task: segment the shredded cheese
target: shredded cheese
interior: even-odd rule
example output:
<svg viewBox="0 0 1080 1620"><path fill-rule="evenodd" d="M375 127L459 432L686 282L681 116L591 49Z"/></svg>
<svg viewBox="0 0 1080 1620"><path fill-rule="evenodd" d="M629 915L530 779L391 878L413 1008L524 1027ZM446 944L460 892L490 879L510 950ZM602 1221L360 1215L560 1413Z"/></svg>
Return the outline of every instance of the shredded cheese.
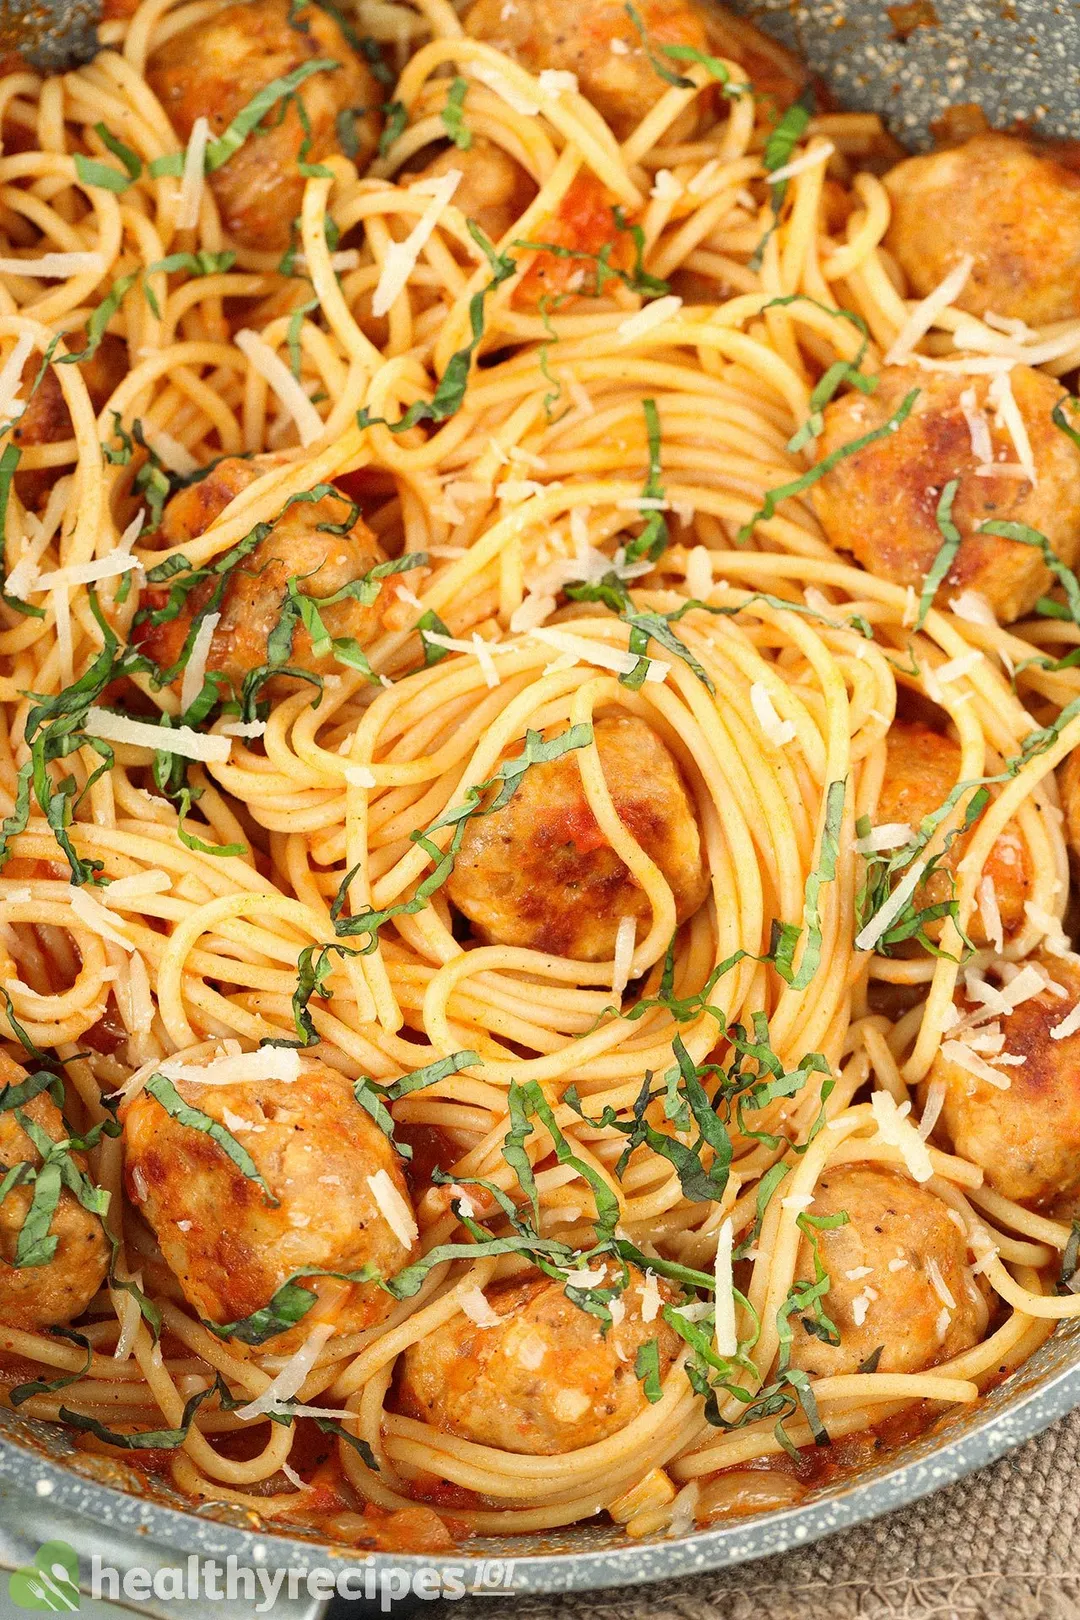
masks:
<svg viewBox="0 0 1080 1620"><path fill-rule="evenodd" d="M385 1169L380 1169L373 1175L365 1178L381 1214L397 1239L406 1250L411 1250L419 1236L416 1221L408 1204L396 1187Z"/></svg>
<svg viewBox="0 0 1080 1620"><path fill-rule="evenodd" d="M546 97L557 97L565 92L573 94L578 92L578 80L575 72L545 69L540 72L537 80L541 93Z"/></svg>
<svg viewBox="0 0 1080 1620"><path fill-rule="evenodd" d="M312 1329L302 1346L287 1360L261 1394L244 1406L237 1409L237 1416L243 1421L266 1415L293 1398L300 1390L325 1344L333 1333L335 1325L331 1322L320 1322Z"/></svg>
<svg viewBox="0 0 1080 1620"><path fill-rule="evenodd" d="M63 279L89 273L104 274L107 268L104 256L96 251L75 251L71 252L47 252L36 259L30 258L0 257L0 274L18 275L46 279Z"/></svg>
<svg viewBox="0 0 1080 1620"><path fill-rule="evenodd" d="M11 352L0 371L0 417L8 418L14 413L21 415L26 403L16 397L21 381L23 367L34 347L34 340L31 334L25 331L20 333Z"/></svg>
<svg viewBox="0 0 1080 1620"><path fill-rule="evenodd" d="M220 612L206 615L200 623L183 674L180 698L181 713L186 712L202 692L205 678L206 666L214 634L221 617Z"/></svg>
<svg viewBox="0 0 1080 1620"><path fill-rule="evenodd" d="M1039 481L1027 428L1012 390L1011 381L1007 372L1002 372L991 379L987 397L994 407L998 421L1008 433L1014 445L1018 463L1034 488ZM995 472L1002 470L995 467Z"/></svg>
<svg viewBox="0 0 1080 1620"><path fill-rule="evenodd" d="M172 880L168 873L159 869L149 869L143 872L112 881L108 887L108 897L111 904L121 904L157 893L164 892L171 888Z"/></svg>
<svg viewBox="0 0 1080 1620"><path fill-rule="evenodd" d="M642 1320L647 1324L655 1320L660 1310L662 1302L658 1289L656 1277L652 1271L647 1269L645 1273L645 1280L641 1290L641 1308Z"/></svg>
<svg viewBox="0 0 1080 1620"><path fill-rule="evenodd" d="M738 1351L732 1261L733 1226L729 1215L719 1228L714 1270L716 1288L715 1297L715 1338L717 1353L723 1357L733 1357Z"/></svg>
<svg viewBox="0 0 1080 1620"><path fill-rule="evenodd" d="M1080 1002L1078 1002L1065 1017L1056 1025L1051 1028L1049 1032L1051 1039L1056 1040L1066 1039L1080 1031Z"/></svg>
<svg viewBox="0 0 1080 1620"><path fill-rule="evenodd" d="M265 1046L251 1052L234 1053L216 1058L205 1064L189 1064L177 1059L169 1059L157 1065L157 1071L170 1080L215 1086L270 1081L293 1083L300 1078L302 1065L299 1052L294 1048L283 1048Z"/></svg>
<svg viewBox="0 0 1080 1620"><path fill-rule="evenodd" d="M77 917L92 931L131 953L135 950L135 945L123 931L123 920L97 901L81 887L71 887L69 902Z"/></svg>
<svg viewBox="0 0 1080 1620"><path fill-rule="evenodd" d="M984 875L977 884L976 897L979 913L988 941L999 954L1004 947L1004 929L996 890L992 876Z"/></svg>
<svg viewBox="0 0 1080 1620"><path fill-rule="evenodd" d="M951 684L969 673L983 662L983 653L978 649L972 649L967 652L945 662L938 666L935 672L936 677L940 685Z"/></svg>
<svg viewBox="0 0 1080 1620"><path fill-rule="evenodd" d="M379 280L373 295L372 306L373 314L378 317L387 314L406 285L422 251L463 177L461 170L453 169L430 183L432 199L403 243L392 242L388 247ZM418 190L425 184L421 182L413 189Z"/></svg>
<svg viewBox="0 0 1080 1620"><path fill-rule="evenodd" d="M967 622L984 625L996 628L998 622L991 606L987 599L979 593L971 589L966 589L948 603L949 607L955 616Z"/></svg>
<svg viewBox="0 0 1080 1620"><path fill-rule="evenodd" d="M173 754L209 763L223 763L228 760L232 745L227 737L200 733L187 726L166 728L139 721L92 705L87 711L85 726L86 733L106 740Z"/></svg>
<svg viewBox="0 0 1080 1620"><path fill-rule="evenodd" d="M206 150L210 134L209 122L205 116L200 116L193 123L186 150L181 181L176 204L176 225L178 230L194 230L198 225L203 192Z"/></svg>
<svg viewBox="0 0 1080 1620"><path fill-rule="evenodd" d="M1009 1076L1002 1073L974 1051L970 1043L956 1040L950 1040L942 1043L940 1050L942 1056L963 1070L1001 1090L1008 1090L1011 1084Z"/></svg>
<svg viewBox="0 0 1080 1620"><path fill-rule="evenodd" d="M855 949L859 951L872 949L882 937L911 898L923 876L927 862L915 862L907 871L880 909L870 918L856 937L854 943Z"/></svg>
<svg viewBox="0 0 1080 1620"><path fill-rule="evenodd" d="M932 1178L934 1171L927 1147L907 1116L910 1111L910 1103L905 1103L901 1109L887 1091L874 1091L871 1096L871 1105L878 1132L884 1142L898 1150L909 1173L916 1182L925 1182Z"/></svg>
<svg viewBox="0 0 1080 1620"><path fill-rule="evenodd" d="M946 1093L945 1083L938 1076L929 1081L924 1109L918 1128L919 1135L925 1141L929 1138L940 1116Z"/></svg>
<svg viewBox="0 0 1080 1620"><path fill-rule="evenodd" d="M105 556L80 564L74 564L42 574L28 588L30 592L48 591L58 589L68 589L117 576L141 566L137 559L118 547Z"/></svg>
<svg viewBox="0 0 1080 1620"><path fill-rule="evenodd" d="M965 254L938 286L910 311L893 344L884 357L884 365L901 364L909 358L916 344L932 327L941 313L952 305L966 284L974 264L973 255Z"/></svg>
<svg viewBox="0 0 1080 1620"><path fill-rule="evenodd" d="M649 303L638 312L620 322L615 332L618 343L630 343L650 333L678 313L682 306L682 298L676 295L667 295Z"/></svg>
<svg viewBox="0 0 1080 1620"><path fill-rule="evenodd" d="M630 673L638 664L637 656L626 650L612 647L602 642L589 640L558 628L545 626L534 628L530 633L531 638L552 646L561 652L571 654L581 660L620 674ZM646 682L663 682L668 675L668 666L660 660L647 658Z"/></svg>
<svg viewBox="0 0 1080 1620"><path fill-rule="evenodd" d="M767 740L775 746L781 747L794 740L798 730L793 721L781 719L775 708L772 698L766 686L761 682L752 682L750 689L750 697L752 709Z"/></svg>
<svg viewBox="0 0 1080 1620"><path fill-rule="evenodd" d="M961 410L968 428L972 451L977 463L990 463L993 459L993 445L989 422L983 410L979 407L975 388L971 386L962 392L959 401Z"/></svg>
<svg viewBox="0 0 1080 1620"><path fill-rule="evenodd" d="M489 1328L498 1326L501 1320L499 1314L493 1310L480 1287L474 1286L463 1291L459 1296L459 1303L464 1314L476 1325L482 1328Z"/></svg>
<svg viewBox="0 0 1080 1620"><path fill-rule="evenodd" d="M868 854L902 847L910 841L914 831L908 823L886 823L873 828L869 833L857 839L853 846L856 853Z"/></svg>
<svg viewBox="0 0 1080 1620"><path fill-rule="evenodd" d="M293 374L261 336L250 329L244 328L236 333L234 341L256 372L261 375L296 424L301 443L306 447L323 435L324 424L318 412Z"/></svg>
<svg viewBox="0 0 1080 1620"><path fill-rule="evenodd" d="M375 787L376 783L375 775L369 766L358 764L346 766L345 773L345 779L351 785L367 789Z"/></svg>
<svg viewBox="0 0 1080 1620"><path fill-rule="evenodd" d="M474 77L501 96L514 111L526 117L534 117L541 111L541 103L522 91L497 69L484 63L469 62L466 67L470 75Z"/></svg>
<svg viewBox="0 0 1080 1620"><path fill-rule="evenodd" d="M943 1305L947 1310L952 1311L956 1309L956 1301L945 1281L937 1261L931 1256L926 1259L926 1273L936 1294Z"/></svg>
<svg viewBox="0 0 1080 1620"><path fill-rule="evenodd" d="M787 164L768 173L769 184L781 183L828 161L837 149L831 140L824 140Z"/></svg>

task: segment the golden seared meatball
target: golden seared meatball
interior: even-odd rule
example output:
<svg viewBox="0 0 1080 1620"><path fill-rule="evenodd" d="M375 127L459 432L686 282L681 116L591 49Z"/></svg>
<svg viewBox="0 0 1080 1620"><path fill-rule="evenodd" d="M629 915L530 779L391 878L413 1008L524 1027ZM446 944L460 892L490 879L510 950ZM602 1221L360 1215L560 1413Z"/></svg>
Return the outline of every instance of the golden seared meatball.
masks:
<svg viewBox="0 0 1080 1620"><path fill-rule="evenodd" d="M1063 996L1048 988L1000 1017L999 1026L1004 1036L1003 1055L1022 1058L1022 1063L999 1065L1004 1089L980 1078L939 1052L928 1075L928 1084L939 1079L946 1088L937 1130L951 1142L957 1154L982 1167L989 1185L1007 1198L1036 1208L1080 1187L1080 1034L1054 1040L1051 1033L1080 999L1080 970L1068 960L1047 956L1040 961L1051 981L1067 993ZM960 994L956 1006L965 1015L977 1009Z"/></svg>
<svg viewBox="0 0 1080 1620"><path fill-rule="evenodd" d="M63 1186L48 1226L48 1239L56 1241L52 1255L24 1253L18 1266L20 1237L34 1197L36 1183L30 1180L13 1188L0 1203L0 1322L27 1331L68 1323L81 1314L102 1285L108 1269L109 1250L100 1217L83 1208L71 1190ZM0 1116L0 1179L21 1163L40 1170L43 1158L17 1120L15 1108L5 1107ZM47 1092L41 1092L17 1110L56 1142L69 1136L59 1108ZM26 1081L26 1072L0 1052L0 1102L9 1089ZM80 1172L87 1173L86 1155L73 1151L70 1157Z"/></svg>
<svg viewBox="0 0 1080 1620"><path fill-rule="evenodd" d="M1067 758L1057 773L1057 777L1064 820L1065 836L1074 864L1080 863L1080 751L1074 751Z"/></svg>
<svg viewBox="0 0 1080 1620"><path fill-rule="evenodd" d="M454 194L453 202L467 218L473 220L493 243L497 243L511 228L533 200L537 188L527 172L497 143L474 133L471 145L463 150L451 147L441 153L422 170L422 177L437 178L452 170L460 171L462 178Z"/></svg>
<svg viewBox="0 0 1080 1620"><path fill-rule="evenodd" d="M574 750L556 759L531 766L507 806L469 821L447 888L451 901L471 920L477 933L489 943L537 949L587 961L611 958L621 917L635 916L639 939L646 932L651 912L648 900L603 835L587 802ZM694 810L674 759L652 729L642 720L622 716L599 719L594 726L595 743L617 815L665 876L674 894L680 922L701 906L709 887Z"/></svg>
<svg viewBox="0 0 1080 1620"><path fill-rule="evenodd" d="M501 1320L495 1326L479 1327L466 1315L456 1316L404 1352L398 1396L402 1410L442 1431L497 1449L536 1455L560 1455L601 1441L622 1429L648 1407L634 1368L639 1347L657 1340L661 1378L666 1375L681 1345L677 1334L658 1316L648 1324L642 1318L643 1275L631 1266L631 1283L621 1296L625 1314L603 1337L599 1321L568 1299L560 1282L534 1272L488 1287L486 1302ZM665 1301L675 1298L661 1281L658 1286Z"/></svg>
<svg viewBox="0 0 1080 1620"><path fill-rule="evenodd" d="M620 0L513 0L476 0L465 17L466 33L513 57L532 72L550 69L574 72L582 94L598 109L619 139L626 139L668 87L653 68L641 36ZM662 62L664 45L688 46L737 60L751 77L756 91L783 108L796 98L806 81L806 71L788 52L744 21L715 6L700 5L691 0L643 0L637 9L648 38L649 48ZM715 97L709 92L697 99L702 106L712 105ZM672 60L668 65L677 73L681 65Z"/></svg>
<svg viewBox="0 0 1080 1620"><path fill-rule="evenodd" d="M231 570L218 610L221 616L212 639L206 669L224 673L238 691L247 672L267 663L269 634L279 622L289 579L295 577L301 593L316 599L328 598L387 559L373 534L359 516L344 535L329 534L319 526L343 524L353 505L344 494L290 504L265 538ZM277 462L274 456L260 456L250 459L226 458L203 479L176 494L165 508L160 533L170 548L202 534L237 495ZM217 586L212 579L192 589L178 617L154 624L152 616L168 602L168 585L145 591L142 602L152 613L134 632L141 648L163 668L170 668L180 655L194 616L203 609ZM372 640L380 628L380 603L385 585L370 606L350 597L326 607L321 618L332 637L352 637L363 645ZM325 674L335 667L332 653L314 657L309 632L297 623L288 664Z"/></svg>
<svg viewBox="0 0 1080 1620"><path fill-rule="evenodd" d="M957 743L920 722L895 721L887 737L887 763L874 819L877 825L906 824L916 833L923 818L939 810L961 778L961 749ZM992 881L1005 935L1015 931L1024 921L1024 905L1030 894L1031 877L1027 849L1014 823L1010 822L995 841L982 873ZM916 904L920 906L949 902L955 891L951 880L973 837L977 823L971 829L953 839L941 863L916 893ZM980 913L976 909L969 920L969 933L975 945L984 945L987 938Z"/></svg>
<svg viewBox="0 0 1080 1620"><path fill-rule="evenodd" d="M908 158L884 176L893 209L885 244L899 263L917 297L928 294L966 253L975 262L956 306L980 316L988 312L1036 325L1080 316L1080 171L1076 143L1036 143L989 131L949 150Z"/></svg>
<svg viewBox="0 0 1080 1620"><path fill-rule="evenodd" d="M340 113L365 112L354 121L359 147L355 161L362 168L373 152L380 131L377 110L384 98L367 64L356 55L335 19L314 3L292 15L289 0L252 0L224 8L172 36L148 61L146 76L181 139L186 142L198 117L207 117L212 141L220 137L234 118L269 84L316 58L334 60L339 66L311 74L295 90L310 127L310 144L302 160L312 164L340 150L336 123ZM307 134L295 102L278 102L228 161L210 175L210 182L226 231L245 247L273 253L288 246L291 224L300 211L305 179L298 166Z"/></svg>
<svg viewBox="0 0 1080 1620"><path fill-rule="evenodd" d="M1027 612L1052 581L1038 548L975 531L989 520L1024 523L1045 535L1060 558L1071 567L1080 553L1080 451L1052 424L1051 411L1063 393L1058 381L1022 365L1010 372L1011 390L1027 429L1039 484L1007 476L980 476L965 410L982 412L996 460L1016 464L1015 446L988 399L989 380L928 373L914 366L886 367L872 396L850 392L827 405L818 450L820 459L890 421L911 389L920 390L908 417L898 430L842 460L813 487L813 503L830 544L853 555L870 573L899 585L920 589L944 540L935 517L942 492L951 479L960 479L951 516L963 539L935 600L940 607L966 588L984 595L1000 621L1009 623Z"/></svg>
<svg viewBox="0 0 1080 1620"><path fill-rule="evenodd" d="M967 1240L942 1200L898 1171L854 1164L826 1171L818 1183L810 1216L848 1215L846 1224L813 1233L831 1282L822 1307L839 1332L840 1343L832 1346L807 1332L795 1316L792 1364L818 1377L854 1373L880 1347L879 1372L915 1373L932 1367L976 1344L987 1326L986 1302L967 1263ZM796 1278L811 1282L815 1276L813 1244L804 1236L797 1259Z"/></svg>
<svg viewBox="0 0 1080 1620"><path fill-rule="evenodd" d="M126 1184L129 1197L154 1230L163 1255L189 1302L203 1318L224 1325L260 1309L293 1274L309 1266L344 1272L370 1265L389 1278L418 1257L419 1248L408 1190L393 1145L355 1100L351 1082L321 1061L305 1057L297 1081L263 1080L208 1085L182 1079L174 1084L182 1100L224 1127L250 1156L269 1190L269 1197L206 1131L179 1122L147 1090L137 1094L123 1112ZM333 1317L339 1333L359 1332L382 1321L394 1307L393 1297L373 1283L349 1286ZM273 1350L285 1352L303 1341L308 1329L302 1324L273 1340ZM316 1294L341 1290L338 1281L311 1277L302 1284Z"/></svg>
<svg viewBox="0 0 1080 1620"><path fill-rule="evenodd" d="M38 445L59 443L72 438L73 430L71 419L56 372L51 366L46 369L36 389L31 393L41 362L41 355L34 353L23 369L20 395L28 402L12 433L13 442L23 451ZM99 413L127 372L127 347L121 338L105 334L93 355L79 366L94 411ZM46 497L50 488L67 467L45 467L20 470L15 476L15 486L21 500L31 510ZM70 353L78 353L88 345L85 330L81 329L67 334L64 344Z"/></svg>

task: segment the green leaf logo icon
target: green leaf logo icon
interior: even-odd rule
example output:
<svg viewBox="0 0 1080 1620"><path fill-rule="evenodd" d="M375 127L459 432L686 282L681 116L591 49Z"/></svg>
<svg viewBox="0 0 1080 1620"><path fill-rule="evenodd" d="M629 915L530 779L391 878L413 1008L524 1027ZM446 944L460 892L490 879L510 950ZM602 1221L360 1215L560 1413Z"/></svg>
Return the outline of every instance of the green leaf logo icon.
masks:
<svg viewBox="0 0 1080 1620"><path fill-rule="evenodd" d="M68 1612L78 1610L81 1602L78 1584L78 1560L74 1549L67 1543L58 1540L46 1542L38 1551L33 1564L11 1573L8 1583L8 1594L13 1604L20 1609L53 1612Z"/></svg>

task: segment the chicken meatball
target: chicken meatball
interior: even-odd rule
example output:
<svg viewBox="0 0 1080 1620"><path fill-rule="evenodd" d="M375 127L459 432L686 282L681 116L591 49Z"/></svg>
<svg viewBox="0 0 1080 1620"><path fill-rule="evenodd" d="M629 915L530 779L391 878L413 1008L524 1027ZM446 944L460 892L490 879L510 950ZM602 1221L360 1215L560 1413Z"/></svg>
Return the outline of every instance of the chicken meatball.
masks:
<svg viewBox="0 0 1080 1620"><path fill-rule="evenodd" d="M207 117L212 141L220 137L232 121L264 88L316 58L335 61L336 68L317 70L300 83L289 103L280 98L230 158L209 176L226 231L247 248L271 252L287 247L292 222L300 212L305 180L299 162L315 163L338 150L337 118L344 113L356 112L357 166L367 163L379 136L377 109L384 99L369 68L353 51L337 21L318 5L306 5L295 13L287 0L252 0L227 7L173 35L150 59L145 76L185 143L198 117Z"/></svg>
<svg viewBox="0 0 1080 1620"><path fill-rule="evenodd" d="M536 186L522 166L495 142L474 133L470 147L462 150L452 146L441 153L423 169L420 178L438 178L455 169L463 175L454 194L453 202L466 217L476 223L492 243L498 243L524 212L536 194Z"/></svg>
<svg viewBox="0 0 1080 1620"><path fill-rule="evenodd" d="M940 1080L946 1089L938 1127L960 1156L982 1167L989 1185L1007 1198L1036 1208L1080 1187L1080 1033L1055 1040L1051 1034L1080 999L1080 970L1069 960L1047 956L1041 963L1052 985L996 1020L1004 1037L1002 1052L991 1064L1000 1063L1001 1086L982 1079L939 1052L929 1073L928 1085ZM956 1005L963 1016L981 1009L959 994Z"/></svg>
<svg viewBox="0 0 1080 1620"><path fill-rule="evenodd" d="M975 259L968 281L954 303L977 316L988 312L1036 325L1080 316L1080 171L1076 143L1038 143L987 131L952 149L905 159L884 178L893 208L885 244L899 263L917 297L928 294L966 253Z"/></svg>
<svg viewBox="0 0 1080 1620"><path fill-rule="evenodd" d="M0 1202L0 1322L27 1331L70 1322L81 1314L102 1285L108 1269L109 1250L100 1216L84 1209L73 1192L63 1185L37 1253L27 1252L30 1236L23 1237L24 1226L40 1182L32 1174L40 1170L44 1158L16 1117L18 1113L57 1143L70 1135L60 1111L48 1092L41 1092L17 1109L10 1104L11 1089L26 1082L26 1071L0 1053L0 1180L19 1165L27 1165L26 1180L12 1188ZM87 1173L86 1155L72 1150L69 1157L82 1176Z"/></svg>
<svg viewBox="0 0 1080 1620"><path fill-rule="evenodd" d="M906 824L916 833L923 818L939 810L961 778L961 750L958 744L921 723L896 721L888 734L886 768L874 820L879 825ZM1022 924L1031 881L1027 850L1016 826L1010 822L995 841L982 873L993 882L1004 933L1011 933ZM975 832L975 827L953 838L940 864L915 894L915 904L920 907L951 901L954 893L953 878ZM969 934L977 946L987 943L981 914L976 910L969 920Z"/></svg>
<svg viewBox="0 0 1080 1620"><path fill-rule="evenodd" d="M1058 782L1064 819L1065 835L1074 866L1080 864L1080 751L1073 751L1058 771Z"/></svg>
<svg viewBox="0 0 1080 1620"><path fill-rule="evenodd" d="M806 71L786 50L745 22L716 6L699 5L693 0L646 0L637 8L648 42L648 49L622 0L594 0L586 6L578 0L517 0L510 6L503 0L476 0L465 17L466 32L516 59L531 72L547 69L570 71L577 76L580 91L597 108L620 140L629 136L667 88L650 61L650 53L662 61L664 46L688 46L739 61L750 77L757 93L783 108L796 98L806 81ZM697 99L702 106L711 105L714 98L709 92ZM676 72L680 65L673 60L669 65Z"/></svg>
<svg viewBox="0 0 1080 1620"><path fill-rule="evenodd" d="M603 1335L600 1322L567 1298L561 1283L534 1272L493 1285L486 1292L487 1303L500 1319L497 1325L482 1328L465 1315L456 1316L404 1352L398 1398L403 1411L463 1439L517 1453L554 1456L602 1441L622 1429L648 1407L634 1368L638 1349L656 1340L661 1378L666 1375L680 1348L680 1338L660 1317L647 1324L642 1315L643 1275L631 1266L631 1283L622 1295L624 1316ZM663 1282L658 1285L665 1301L674 1298Z"/></svg>
<svg viewBox="0 0 1080 1620"><path fill-rule="evenodd" d="M808 1332L795 1316L792 1364L817 1377L855 1373L880 1347L879 1372L912 1373L926 1370L969 1348L979 1340L987 1323L987 1306L967 1262L967 1241L942 1200L898 1171L853 1164L824 1172L808 1214L827 1217L845 1213L848 1221L832 1229L814 1229L813 1242L804 1235L797 1260L796 1279L814 1282L814 1244L831 1281L822 1307L837 1329L840 1344L830 1344Z"/></svg>
<svg viewBox="0 0 1080 1620"><path fill-rule="evenodd" d="M41 362L41 355L33 354L23 370L20 394L28 402L12 433L12 439L22 452L32 446L59 443L73 438L73 426L57 375L52 366L46 369L36 389L31 393ZM127 372L127 348L122 339L106 333L94 353L79 366L94 410L99 413ZM46 466L22 470L15 475L15 486L20 499L31 510L44 499L64 468ZM65 346L74 355L88 346L85 330L77 330L66 335Z"/></svg>
<svg viewBox="0 0 1080 1620"><path fill-rule="evenodd" d="M853 392L834 400L826 409L818 453L821 459L888 423L912 389L919 393L902 427L840 461L814 485L813 503L830 544L853 555L871 574L919 591L944 541L936 516L941 494L950 480L959 479L951 516L963 539L936 597L939 607L966 588L984 595L1000 621L1010 622L1028 612L1052 582L1039 548L975 531L984 521L1001 520L1025 524L1045 535L1057 555L1071 567L1080 553L1080 452L1052 423L1051 412L1063 393L1059 382L1026 366L1015 366L1008 379L1030 441L1039 483L1006 475L981 476L968 417L980 416L991 441L994 462L1017 463L1012 439L997 417L988 379L931 374L912 366L884 368L876 391L869 397Z"/></svg>
<svg viewBox="0 0 1080 1620"><path fill-rule="evenodd" d="M308 1267L348 1273L369 1265L383 1277L392 1276L418 1257L419 1247L408 1190L393 1145L354 1098L351 1082L321 1061L305 1057L298 1079L205 1084L179 1079L174 1086L182 1101L224 1128L251 1158L266 1187L248 1175L205 1128L182 1123L149 1091L141 1091L123 1110L126 1185L129 1197L153 1229L165 1259L191 1305L205 1319L224 1326L261 1309L290 1277ZM339 1334L359 1332L381 1322L395 1306L391 1295L372 1283L350 1285L333 1318ZM303 1341L307 1330L303 1323L273 1339L273 1351L285 1353ZM301 1283L317 1296L341 1283L310 1276Z"/></svg>
<svg viewBox="0 0 1080 1620"><path fill-rule="evenodd" d="M264 539L231 569L216 611L220 612L206 663L207 671L224 673L238 692L246 674L268 662L268 637L280 620L290 578L295 578L301 594L320 600L361 579L386 558L376 539L358 516L343 535L326 532L325 525L339 526L351 515L352 503L342 493L290 504ZM178 493L165 507L160 533L170 548L202 534L237 495L276 462L272 455L248 459L228 458L218 463L206 477ZM134 631L141 648L165 670L178 660L194 616L203 611L218 587L218 579L209 579L194 587L177 617L160 619L168 601L168 585L145 592L142 605L151 611ZM370 643L380 627L379 604L384 586L369 604L350 596L323 609L322 620L330 636ZM310 632L297 622L286 664L325 674L335 667L333 653L313 655Z"/></svg>
<svg viewBox="0 0 1080 1620"><path fill-rule="evenodd" d="M636 918L639 938L646 932L651 912L647 898L601 832L586 799L574 751L529 767L509 804L491 814L475 816L468 824L447 888L450 898L486 942L551 952L588 962L612 957L619 923L624 915ZM651 728L639 719L619 716L599 719L594 726L595 744L617 815L664 874L674 894L680 922L699 908L709 888L700 835L691 802L675 761Z"/></svg>

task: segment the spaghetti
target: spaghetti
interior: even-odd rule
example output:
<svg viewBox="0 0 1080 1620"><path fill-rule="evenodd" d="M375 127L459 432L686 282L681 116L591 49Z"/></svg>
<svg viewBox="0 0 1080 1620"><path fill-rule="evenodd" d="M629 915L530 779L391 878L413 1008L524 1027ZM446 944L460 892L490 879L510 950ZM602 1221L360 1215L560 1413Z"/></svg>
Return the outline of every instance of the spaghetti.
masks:
<svg viewBox="0 0 1080 1620"><path fill-rule="evenodd" d="M441 1546L450 1535L539 1531L607 1513L637 1536L793 1497L815 1448L966 1405L1078 1311L1075 1276L1077 965L1063 930L1070 875L1056 772L1080 741L1078 541L1071 516L1047 539L1035 501L1071 513L1080 479L1075 403L1054 382L1080 364L1080 311L1031 327L971 301L971 255L939 290L921 288L889 235L895 147L874 116L815 111L800 66L744 24L686 6L593 7L571 69L552 43L563 7L356 3L356 18L276 1L146 0L103 23L94 59L51 79L12 63L0 83L0 482L6 577L0 620L2 854L0 1312L6 1403L183 1492L354 1545ZM922 553L903 557L928 410L954 413ZM1027 1056L1050 1088L1059 1157L1042 1148L1018 1066ZM983 574L964 574L983 504L1011 513L987 532ZM995 583L1024 562L1020 599L996 614Z"/></svg>

